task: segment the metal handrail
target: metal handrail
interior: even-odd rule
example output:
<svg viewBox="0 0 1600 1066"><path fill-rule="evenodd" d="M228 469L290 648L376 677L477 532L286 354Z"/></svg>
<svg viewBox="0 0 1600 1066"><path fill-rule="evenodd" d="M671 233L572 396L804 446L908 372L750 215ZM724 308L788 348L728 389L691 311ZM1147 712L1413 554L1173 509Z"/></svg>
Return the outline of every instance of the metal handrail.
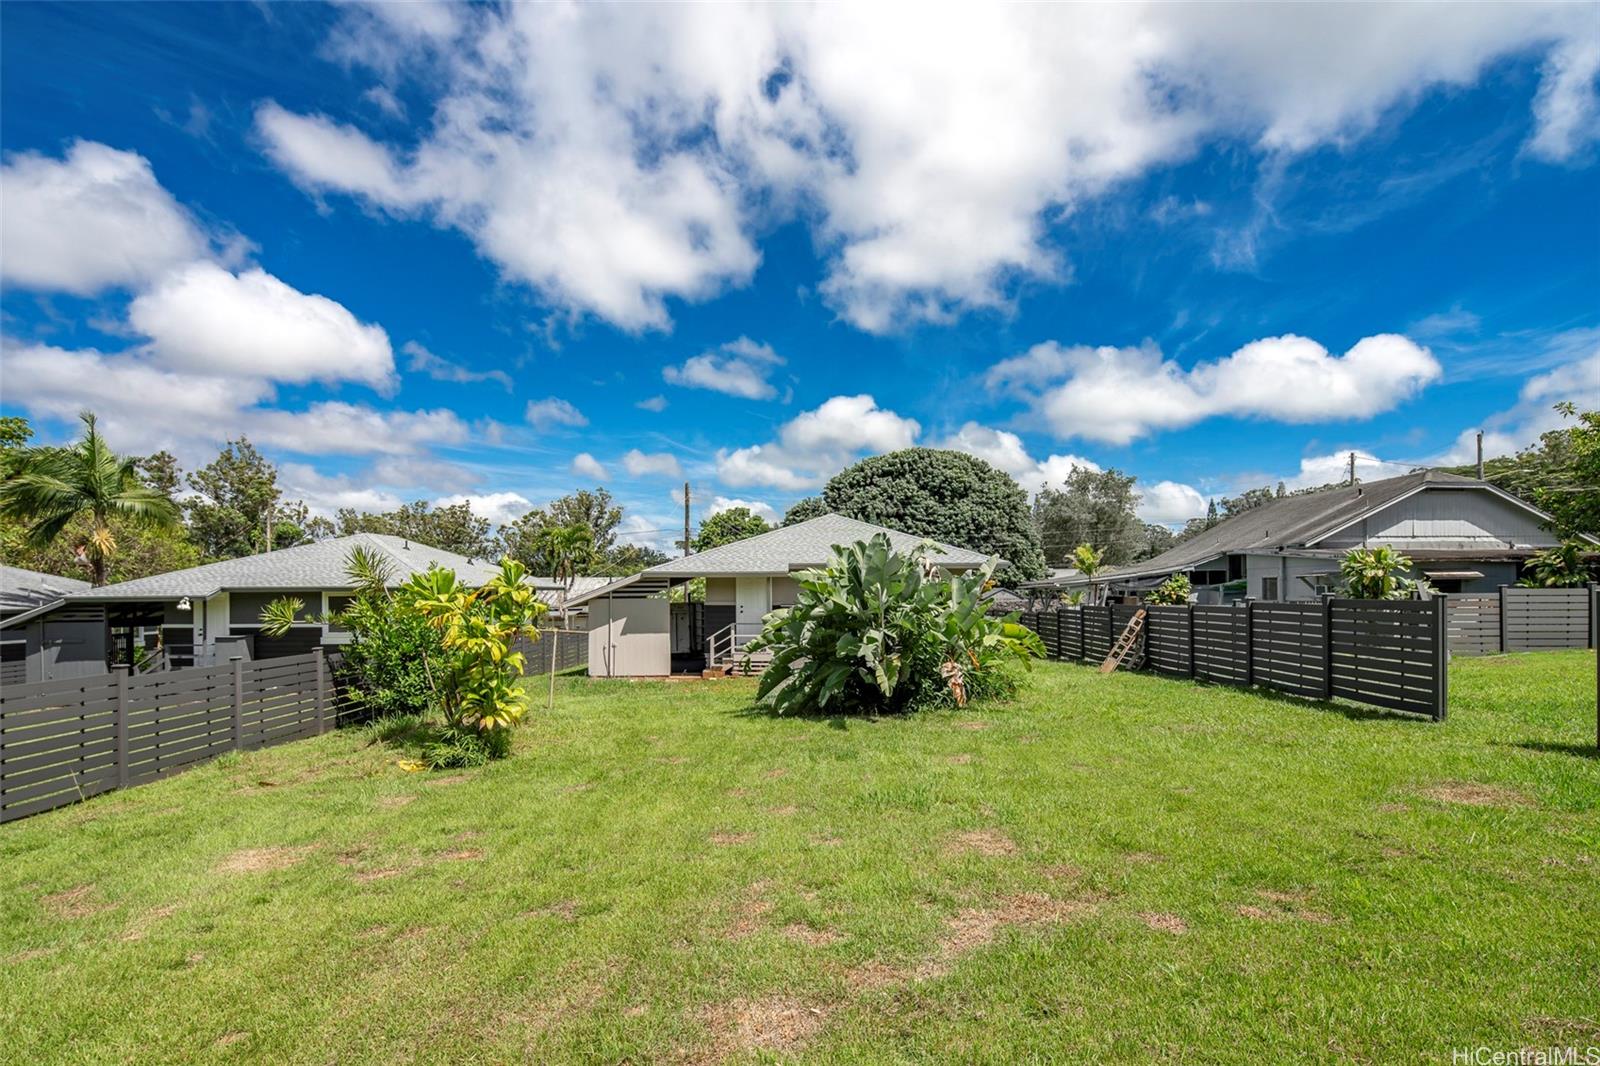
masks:
<svg viewBox="0 0 1600 1066"><path fill-rule="evenodd" d="M758 624L733 622L707 637L707 667L714 667L725 661L731 661L743 647L747 645L759 635L762 627Z"/></svg>

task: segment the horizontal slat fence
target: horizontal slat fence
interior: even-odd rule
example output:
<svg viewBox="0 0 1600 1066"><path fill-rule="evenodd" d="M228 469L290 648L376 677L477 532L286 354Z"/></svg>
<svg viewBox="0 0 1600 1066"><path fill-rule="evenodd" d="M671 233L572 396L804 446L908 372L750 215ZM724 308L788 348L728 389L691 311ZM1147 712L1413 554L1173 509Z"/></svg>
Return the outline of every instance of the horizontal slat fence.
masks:
<svg viewBox="0 0 1600 1066"><path fill-rule="evenodd" d="M1256 685L1300 696L1325 699L1335 697L1443 718L1447 707L1447 658L1446 601L1437 598L1424 601L1377 601L1330 599L1314 602L1254 602L1232 605L1147 606L1144 633L1144 665L1157 672L1234 685ZM1021 622L1041 635L1051 659L1100 662L1138 607L1120 604L1061 608L1022 613Z"/></svg>
<svg viewBox="0 0 1600 1066"><path fill-rule="evenodd" d="M588 666L588 635L585 631L541 629L538 641L520 636L514 644L514 649L524 654L524 670L527 677L550 673L552 654L555 659L555 668L557 672Z"/></svg>
<svg viewBox="0 0 1600 1066"><path fill-rule="evenodd" d="M79 679L7 686L0 690L0 823L89 798L101 792L154 780L231 751L263 747L322 733L338 713L339 701L321 650L304 655L132 676L125 671Z"/></svg>
<svg viewBox="0 0 1600 1066"><path fill-rule="evenodd" d="M1478 655L1561 649L1579 649L1593 646L1591 612L1595 585L1584 588L1527 588L1503 585L1496 593L1449 594L1449 639L1451 654Z"/></svg>
<svg viewBox="0 0 1600 1066"><path fill-rule="evenodd" d="M1497 654L1502 651L1501 592L1487 594L1453 594L1448 596L1448 636L1451 653L1466 656Z"/></svg>
<svg viewBox="0 0 1600 1066"><path fill-rule="evenodd" d="M1503 619L1504 650L1508 652L1588 647L1590 639L1590 590L1586 588L1529 588L1505 587L1501 589Z"/></svg>

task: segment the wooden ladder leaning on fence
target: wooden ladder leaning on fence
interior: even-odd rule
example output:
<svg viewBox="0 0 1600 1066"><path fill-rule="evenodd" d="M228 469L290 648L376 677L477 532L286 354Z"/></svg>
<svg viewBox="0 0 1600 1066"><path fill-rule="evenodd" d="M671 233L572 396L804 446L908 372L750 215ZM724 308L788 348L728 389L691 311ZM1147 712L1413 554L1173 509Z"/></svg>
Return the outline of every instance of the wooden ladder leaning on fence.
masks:
<svg viewBox="0 0 1600 1066"><path fill-rule="evenodd" d="M1129 621L1100 667L1099 672L1103 674L1110 674L1119 666L1135 647L1142 633L1147 612L1141 607Z"/></svg>

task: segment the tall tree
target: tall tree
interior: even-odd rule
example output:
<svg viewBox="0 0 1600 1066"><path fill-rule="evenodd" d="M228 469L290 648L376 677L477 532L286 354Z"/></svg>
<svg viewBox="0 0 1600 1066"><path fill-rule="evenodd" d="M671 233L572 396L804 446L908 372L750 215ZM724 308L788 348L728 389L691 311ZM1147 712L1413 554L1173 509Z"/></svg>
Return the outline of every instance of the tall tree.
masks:
<svg viewBox="0 0 1600 1066"><path fill-rule="evenodd" d="M1579 411L1574 404L1566 402L1555 405L1555 410L1572 423L1544 432L1536 443L1512 456L1491 458L1484 464L1487 481L1547 511L1552 517L1553 531L1566 540L1582 535L1600 536L1600 411ZM1475 465L1446 468L1451 472L1472 477Z"/></svg>
<svg viewBox="0 0 1600 1066"><path fill-rule="evenodd" d="M827 511L1002 558L1007 564L1000 573L1001 580L1038 579L1047 573L1038 533L1030 517L1026 492L1006 473L964 452L913 447L866 459L837 474L825 487L823 498Z"/></svg>
<svg viewBox="0 0 1600 1066"><path fill-rule="evenodd" d="M787 526L812 519L828 513L828 508L822 497L818 496L804 498L796 502L785 512L781 524Z"/></svg>
<svg viewBox="0 0 1600 1066"><path fill-rule="evenodd" d="M540 553L550 566L550 575L561 585L559 608L562 628L566 628L567 616L566 601L576 577L588 572L597 556L592 530L581 522L568 525L544 527L540 533Z"/></svg>
<svg viewBox="0 0 1600 1066"><path fill-rule="evenodd" d="M532 574L549 575L552 561L545 556L541 546L543 531L548 528L583 524L591 530L595 550L583 573L623 576L666 561L666 556L656 550L638 545L617 542L624 511L604 489L578 491L551 502L547 507L530 511L499 530L501 549L506 556L521 561Z"/></svg>
<svg viewBox="0 0 1600 1066"><path fill-rule="evenodd" d="M476 559L490 560L500 554L497 544L490 534L491 524L487 518L474 514L469 501L438 507L419 499L394 511L381 513L361 513L349 508L337 511L336 519L341 535L365 532L403 537L430 546Z"/></svg>
<svg viewBox="0 0 1600 1066"><path fill-rule="evenodd" d="M26 525L28 543L45 548L79 518L88 520L72 549L87 561L93 585L104 585L118 546L113 518L163 529L176 529L180 514L172 499L140 481L135 458L116 455L100 435L94 413L83 412L84 437L65 447L27 447L18 449L9 461L10 470L0 488L0 516Z"/></svg>
<svg viewBox="0 0 1600 1066"><path fill-rule="evenodd" d="M138 460L138 471L146 484L175 500L183 482L183 474L175 457L168 451L162 450Z"/></svg>
<svg viewBox="0 0 1600 1066"><path fill-rule="evenodd" d="M272 548L286 548L305 541L304 527L310 519L305 506L301 501L285 501L277 482L278 468L242 436L236 440L229 440L216 459L186 476L189 487L197 494L184 502L192 537L206 557L212 560L238 558L267 550L270 527Z"/></svg>
<svg viewBox="0 0 1600 1066"><path fill-rule="evenodd" d="M701 523L699 532L692 542L693 551L700 552L768 532L772 528L761 518L746 507L740 506L721 511L710 516Z"/></svg>
<svg viewBox="0 0 1600 1066"><path fill-rule="evenodd" d="M1135 512L1141 497L1133 488L1136 479L1115 469L1096 472L1074 466L1060 488L1046 487L1035 498L1033 514L1046 557L1055 566L1066 564L1077 545L1090 544L1101 553L1107 566L1122 566L1138 558L1147 543L1144 525Z"/></svg>

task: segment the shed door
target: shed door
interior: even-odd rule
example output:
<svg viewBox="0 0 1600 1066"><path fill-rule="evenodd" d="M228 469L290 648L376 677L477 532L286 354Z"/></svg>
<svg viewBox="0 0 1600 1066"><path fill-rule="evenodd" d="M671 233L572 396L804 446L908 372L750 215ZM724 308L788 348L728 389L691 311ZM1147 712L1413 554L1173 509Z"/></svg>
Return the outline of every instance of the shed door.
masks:
<svg viewBox="0 0 1600 1066"><path fill-rule="evenodd" d="M757 631L765 614L771 609L768 579L764 577L739 577L736 581L737 622L741 633Z"/></svg>

